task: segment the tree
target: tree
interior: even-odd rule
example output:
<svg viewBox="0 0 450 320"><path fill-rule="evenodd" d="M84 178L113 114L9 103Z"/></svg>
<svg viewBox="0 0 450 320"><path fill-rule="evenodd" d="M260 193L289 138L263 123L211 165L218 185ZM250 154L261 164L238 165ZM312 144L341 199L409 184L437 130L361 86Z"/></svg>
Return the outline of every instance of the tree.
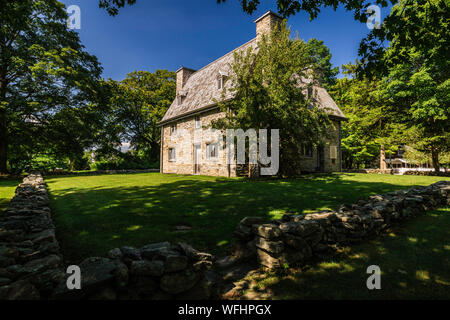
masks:
<svg viewBox="0 0 450 320"><path fill-rule="evenodd" d="M68 17L63 4L55 0L40 1L24 0L16 1L1 1L0 6L0 132L0 173L7 172L8 151L13 154L24 148L31 150L37 146L32 143L37 137L41 140L42 135L48 132L47 128L53 116L65 108L77 108L85 105L95 93L101 70L96 58L86 52L81 44L77 33L67 29L66 22ZM38 132L40 136L32 136L31 132Z"/></svg>
<svg viewBox="0 0 450 320"><path fill-rule="evenodd" d="M136 0L99 0L99 7L102 8L106 9L108 13L112 16L116 16L118 13L119 9L124 7L126 5L132 5L136 3Z"/></svg>
<svg viewBox="0 0 450 320"><path fill-rule="evenodd" d="M356 64L342 65L343 72L347 77L337 80L335 85L331 88L330 93L340 108L349 119L348 121L342 123L342 137L343 159L344 167L349 168L357 168L371 166L377 160L382 145L388 154L394 152L399 143L396 129L392 124L391 114L386 112L386 107L379 98L378 91L380 81L376 79L360 78L357 77L357 69L360 63L356 60Z"/></svg>
<svg viewBox="0 0 450 320"><path fill-rule="evenodd" d="M226 117L217 121L213 122L213 127L219 129L231 128L247 130L252 129L280 129L280 175L293 175L298 173L302 142L308 144L319 145L328 132L330 121L325 111L311 106L313 99L305 94L306 88L312 85L300 85L299 80L309 78L316 84L318 79L311 79L311 70L319 69L319 62L310 55L311 49L308 44L298 38L291 40L290 35L290 29L286 29L286 21L274 29L270 36L263 36L257 51L250 48L245 52L237 52L232 63L232 72L229 80L232 84L229 93L235 98L230 100L222 99L218 104L222 111L226 113ZM223 98L227 95L227 89L224 89Z"/></svg>
<svg viewBox="0 0 450 320"><path fill-rule="evenodd" d="M351 0L276 0L278 11L283 17L288 17L302 11L306 11L309 15L311 20L317 17L320 12L320 9L324 7L332 7L335 11L339 5L343 5L347 11L352 11L351 10L355 11L354 15L355 19L359 20L366 23L367 19L366 8L372 4L377 4L385 7L389 4L387 0L366 1L364 0L357 1ZM260 4L260 0L240 0L243 11L249 14L251 14L255 12ZM224 3L228 0L217 0L217 3ZM391 0L390 3L396 3L398 0Z"/></svg>
<svg viewBox="0 0 450 320"><path fill-rule="evenodd" d="M354 18L362 22L367 22L367 7L375 3L385 8L388 4L388 0L379 0L371 1L361 0L362 1L347 0L273 0L277 5L278 11L283 17L288 17L302 11L306 11L309 15L311 20L317 17L322 7L332 7L335 11L339 5L344 6L348 11L355 10ZM137 0L99 0L99 7L106 9L111 16L117 15L119 10L127 5L134 5ZM239 0L241 4L242 9L245 13L252 14L257 10L260 4L260 0ZM215 0L219 4L227 2L227 0ZM393 4L399 0L389 0Z"/></svg>
<svg viewBox="0 0 450 320"><path fill-rule="evenodd" d="M308 41L307 47L308 53L315 62L318 70L320 70L322 76L321 81L324 88L328 90L336 83L336 77L339 72L339 67L333 67L331 61L332 55L329 49L322 40L313 38Z"/></svg>
<svg viewBox="0 0 450 320"><path fill-rule="evenodd" d="M148 159L155 160L159 159L160 141L160 130L159 123L175 98L176 86L176 73L165 70L156 70L155 73L144 71L136 71L128 74L126 78L119 82L111 80L109 82L112 94L110 99L111 109L114 115L113 122L121 124L120 135L123 140L129 141L136 151L142 151Z"/></svg>
<svg viewBox="0 0 450 320"><path fill-rule="evenodd" d="M401 0L392 10L391 14L385 20L381 29L374 29L365 41L361 44L360 53L364 59L361 68L366 75L383 77L379 92L380 96L390 108L386 110L398 124L402 124L408 129L404 131L405 142L410 144L419 151L431 154L434 168L437 172L440 166L439 161L439 155L450 150L450 123L449 119L450 91L450 62L448 55L450 32L448 16L448 6L445 0L421 0L415 1ZM389 42L388 48L384 48L385 41Z"/></svg>

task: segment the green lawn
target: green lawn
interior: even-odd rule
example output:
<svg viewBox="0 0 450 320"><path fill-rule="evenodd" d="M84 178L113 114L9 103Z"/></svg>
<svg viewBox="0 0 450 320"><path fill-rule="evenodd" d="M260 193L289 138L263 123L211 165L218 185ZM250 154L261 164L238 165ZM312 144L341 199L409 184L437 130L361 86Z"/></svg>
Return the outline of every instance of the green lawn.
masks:
<svg viewBox="0 0 450 320"><path fill-rule="evenodd" d="M267 220L281 217L285 213L298 213L327 208L334 208L342 203L350 203L372 194L382 193L418 185L428 185L437 181L450 178L434 177L352 174L338 174L318 176L306 176L298 179L262 181L196 176L162 175L158 173L144 173L146 174L89 176L75 177L46 177L50 192L52 209L60 241L65 257L71 262L77 262L84 257L92 255L105 255L109 249L124 245L141 246L148 243L160 241L187 241L197 248L221 255L224 254L232 238L232 233L239 221L245 216L254 215L265 217ZM172 231L175 225L188 225L192 227L190 231L182 233Z"/></svg>
<svg viewBox="0 0 450 320"><path fill-rule="evenodd" d="M443 299L447 300L450 296L450 207L432 212L393 229L390 233L381 238L354 246L345 248L341 256L327 261L308 266L300 270L290 270L285 275L269 274L261 274L248 277L240 283L243 293L242 299ZM378 265L382 271L381 282L381 290L367 290L366 281L369 276L366 271L369 265Z"/></svg>
<svg viewBox="0 0 450 320"><path fill-rule="evenodd" d="M8 205L11 199L14 195L15 190L20 182L19 180L6 180L0 179L0 211L4 210Z"/></svg>

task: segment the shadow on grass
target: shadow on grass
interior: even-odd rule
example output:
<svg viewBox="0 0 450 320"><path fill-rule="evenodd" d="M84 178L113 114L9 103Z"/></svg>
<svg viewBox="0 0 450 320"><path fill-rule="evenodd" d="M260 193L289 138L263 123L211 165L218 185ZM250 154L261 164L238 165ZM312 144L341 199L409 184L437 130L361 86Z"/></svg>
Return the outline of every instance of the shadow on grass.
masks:
<svg viewBox="0 0 450 320"><path fill-rule="evenodd" d="M395 227L390 233L376 240L346 248L341 257L305 267L302 271L292 269L287 276L272 274L259 279L248 279L251 289L246 292L243 298L252 299L259 299L267 297L274 299L447 299L450 295L450 208L435 211L408 223L402 226ZM367 290L366 282L370 275L366 273L367 268L372 265L380 266L382 272L381 281L382 290Z"/></svg>
<svg viewBox="0 0 450 320"><path fill-rule="evenodd" d="M183 176L155 176L161 183L140 182L133 186L116 184L112 188L109 183L102 183L101 177L88 177L97 180L65 179L71 187L53 188L53 182L57 182L58 178L47 179L50 189L52 211L57 228L58 235L65 257L72 262L78 262L85 257L95 255L105 255L109 249L125 245L140 246L153 242L164 241L185 241L197 248L221 255L225 253L232 240L232 234L239 221L246 216L261 216L268 220L279 218L285 213L298 213L327 208L333 208L343 203L352 203L371 194L383 193L408 187L400 184L381 182L353 181L342 179L343 175L334 175L308 176L297 179L254 181L243 179L235 179ZM184 232L174 232L174 227L179 224L190 226L191 230ZM96 181L92 186L79 184ZM114 179L122 179L121 175Z"/></svg>

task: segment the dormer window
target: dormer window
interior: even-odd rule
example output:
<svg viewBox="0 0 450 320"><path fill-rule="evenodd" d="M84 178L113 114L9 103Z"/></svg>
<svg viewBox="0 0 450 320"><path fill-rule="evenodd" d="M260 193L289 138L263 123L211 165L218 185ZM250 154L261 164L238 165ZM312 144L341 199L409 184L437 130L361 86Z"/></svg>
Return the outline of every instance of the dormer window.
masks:
<svg viewBox="0 0 450 320"><path fill-rule="evenodd" d="M178 105L182 105L188 93L188 91L183 90L181 91L177 94L177 103Z"/></svg>
<svg viewBox="0 0 450 320"><path fill-rule="evenodd" d="M219 90L224 88L223 87L224 80L222 76L218 76L217 81L217 86Z"/></svg>
<svg viewBox="0 0 450 320"><path fill-rule="evenodd" d="M228 78L228 73L223 71L219 71L219 75L217 77L217 86L219 90L223 88L226 81L227 76Z"/></svg>

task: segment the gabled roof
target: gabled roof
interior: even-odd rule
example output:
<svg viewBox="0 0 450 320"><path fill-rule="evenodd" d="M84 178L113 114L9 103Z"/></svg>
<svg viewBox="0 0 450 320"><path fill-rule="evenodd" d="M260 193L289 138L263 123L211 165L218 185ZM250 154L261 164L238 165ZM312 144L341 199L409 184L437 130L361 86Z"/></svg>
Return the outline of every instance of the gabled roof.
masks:
<svg viewBox="0 0 450 320"><path fill-rule="evenodd" d="M234 59L234 53L240 51L245 51L251 47L257 49L257 39L255 38L246 43L218 59L192 74L188 79L181 91L184 98L180 106L176 98L173 102L160 123L162 124L179 119L185 116L216 107L215 101L222 99L223 90L218 88L217 77L221 74L225 74L230 73L230 66ZM317 94L316 99L320 108L324 109L332 115L339 118L346 119L344 114L339 108L325 89L321 87L314 86L314 90ZM225 99L233 98L233 93L228 90ZM224 86L229 88L231 81L227 81Z"/></svg>
<svg viewBox="0 0 450 320"><path fill-rule="evenodd" d="M187 114L215 105L215 99L220 100L222 93L222 89L219 89L217 83L217 78L220 73L230 73L230 65L234 59L234 53L241 50L246 50L251 47L256 48L256 37L248 42L225 55L192 74L188 79L182 90L187 93L181 105L178 105L177 99L175 99L162 120L161 123L166 122Z"/></svg>

